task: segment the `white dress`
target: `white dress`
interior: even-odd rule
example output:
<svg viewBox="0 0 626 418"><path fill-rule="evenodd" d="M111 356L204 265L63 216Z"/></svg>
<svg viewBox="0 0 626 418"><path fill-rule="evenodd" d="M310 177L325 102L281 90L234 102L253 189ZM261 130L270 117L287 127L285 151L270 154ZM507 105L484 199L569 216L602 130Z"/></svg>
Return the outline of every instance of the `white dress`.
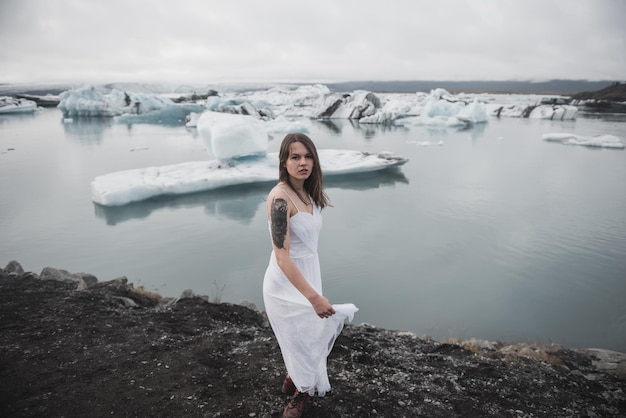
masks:
<svg viewBox="0 0 626 418"><path fill-rule="evenodd" d="M323 396L331 389L326 368L327 358L337 337L343 328L346 319L351 321L357 309L353 304L343 304L333 305L337 313L328 318L322 320L315 312L311 304L293 285L278 266L273 250L264 278L263 287L264 305L272 328L279 344L286 368L298 391ZM290 257L310 284L318 293L322 294L321 272L317 250L318 239L322 224L322 215L318 207L313 203L313 214L301 211L290 218Z"/></svg>

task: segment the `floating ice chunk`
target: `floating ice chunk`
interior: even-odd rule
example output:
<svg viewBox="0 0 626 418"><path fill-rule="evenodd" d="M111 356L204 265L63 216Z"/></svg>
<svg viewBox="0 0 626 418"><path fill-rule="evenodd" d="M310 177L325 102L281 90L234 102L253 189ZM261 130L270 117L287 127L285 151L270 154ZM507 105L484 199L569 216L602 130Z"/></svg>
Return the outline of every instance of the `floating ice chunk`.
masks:
<svg viewBox="0 0 626 418"><path fill-rule="evenodd" d="M272 153L260 158L235 163L226 163L215 160L209 161L190 162L160 167L152 167L116 172L97 177L91 183L92 200L96 203L105 206L118 206L162 195L176 195L209 190L234 185L273 181L278 180L278 153ZM350 150L322 149L318 151L324 175L328 176L375 171L404 164L409 160L388 151L376 154Z"/></svg>
<svg viewBox="0 0 626 418"><path fill-rule="evenodd" d="M486 108L484 104L475 99L474 101L461 109L453 116L458 119L467 122L471 124L487 122L488 120L488 116Z"/></svg>
<svg viewBox="0 0 626 418"><path fill-rule="evenodd" d="M37 106L36 102L31 100L20 98L15 98L7 96L0 96L0 114L27 113L33 112L36 110Z"/></svg>
<svg viewBox="0 0 626 418"><path fill-rule="evenodd" d="M196 128L198 120L201 114L202 113L192 112L186 116L186 121L185 126L189 128Z"/></svg>
<svg viewBox="0 0 626 418"><path fill-rule="evenodd" d="M96 203L105 206L118 206L162 195L174 195L214 189L232 185L266 181L276 177L277 170L265 164L244 164L237 167L215 160L210 161L190 162L158 167L154 167L116 172L97 177L91 182L92 200Z"/></svg>
<svg viewBox="0 0 626 418"><path fill-rule="evenodd" d="M276 118L272 120L266 122L266 129L268 133L273 134L287 133L292 132L296 132L307 133L309 130L308 124L301 120L288 120L285 116L281 115Z"/></svg>
<svg viewBox="0 0 626 418"><path fill-rule="evenodd" d="M221 161L229 161L235 159L254 156L264 156L267 150L268 142L268 135L266 127L263 122L253 117L248 116L207 111L200 116L197 123L198 132L203 140L208 151Z"/></svg>
<svg viewBox="0 0 626 418"><path fill-rule="evenodd" d="M60 102L58 107L62 112L64 117L89 116L99 116L112 117L121 113L117 110L124 104L111 103L111 100L105 95L92 86L79 86L60 94Z"/></svg>
<svg viewBox="0 0 626 418"><path fill-rule="evenodd" d="M568 133L549 133L542 136L543 140L553 142L559 142L568 145L577 145L593 147L624 149L626 145L618 137L611 135L601 135L592 137L580 136Z"/></svg>
<svg viewBox="0 0 626 418"><path fill-rule="evenodd" d="M419 146L425 147L435 145L441 146L443 145L443 141L441 140L437 142L425 141L407 141L407 143L411 144L415 144Z"/></svg>
<svg viewBox="0 0 626 418"><path fill-rule="evenodd" d="M515 105L489 104L487 113L494 117L506 117L527 118L540 119L563 120L575 120L577 117L578 109L576 106L564 105L543 105L529 104Z"/></svg>
<svg viewBox="0 0 626 418"><path fill-rule="evenodd" d="M409 160L394 153L388 151L377 153L364 152L353 150L345 150L323 149L318 151L321 166L325 176L329 176L351 174L375 171L405 164ZM278 161L278 153L272 158ZM276 163L276 170L279 168Z"/></svg>
<svg viewBox="0 0 626 418"><path fill-rule="evenodd" d="M457 115L465 106L464 102L459 101L453 102L446 100L441 99L437 100L428 100L422 109L421 115L430 117L441 116L445 116L449 117Z"/></svg>
<svg viewBox="0 0 626 418"><path fill-rule="evenodd" d="M528 117L531 118L541 119L560 120L572 120L577 118L578 109L576 106L562 105L541 105L532 109Z"/></svg>
<svg viewBox="0 0 626 418"><path fill-rule="evenodd" d="M390 124L398 118L398 114L394 112L386 112L380 111L372 115L363 117L359 121L360 124Z"/></svg>
<svg viewBox="0 0 626 418"><path fill-rule="evenodd" d="M334 94L327 97L320 108L312 115L316 118L327 119L346 119L359 120L362 118L374 115L381 106L381 102L378 96L371 92L362 90L357 90L350 94Z"/></svg>
<svg viewBox="0 0 626 418"><path fill-rule="evenodd" d="M257 109L257 107L248 101L239 98L233 99L222 99L216 96L212 96L208 98L207 97L206 106L209 110L216 112L252 116L258 119L269 120L273 118L273 112L269 109L266 108L262 109Z"/></svg>
<svg viewBox="0 0 626 418"><path fill-rule="evenodd" d="M462 100L451 98L445 90L437 89L432 91L430 95L426 97L419 113L420 116L397 119L395 123L401 125L435 126L438 127L465 127L480 123L488 122L488 113L485 104L475 98L470 104ZM417 110L417 106L413 105L411 108L413 113Z"/></svg>
<svg viewBox="0 0 626 418"><path fill-rule="evenodd" d="M92 117L111 117L126 114L142 114L155 110L159 110L174 104L171 100L156 95L130 92L124 92L120 90L113 89L110 93L106 94L89 85L82 85L64 92L59 95L60 101L58 107L62 112L65 117L87 116Z"/></svg>

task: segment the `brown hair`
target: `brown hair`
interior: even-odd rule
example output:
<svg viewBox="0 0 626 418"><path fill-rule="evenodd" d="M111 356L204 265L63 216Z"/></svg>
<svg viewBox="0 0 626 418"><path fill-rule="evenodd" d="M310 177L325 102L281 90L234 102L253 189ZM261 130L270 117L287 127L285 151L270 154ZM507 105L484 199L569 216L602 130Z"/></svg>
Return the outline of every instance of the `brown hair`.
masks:
<svg viewBox="0 0 626 418"><path fill-rule="evenodd" d="M330 204L327 196L323 189L323 178L318 153L313 141L307 136L301 133L289 133L284 138L281 144L279 155L279 180L288 184L293 189L288 172L286 168L286 162L290 155L290 148L291 144L298 142L302 143L313 156L313 166L311 174L304 182L304 190L308 193L319 208L322 209Z"/></svg>

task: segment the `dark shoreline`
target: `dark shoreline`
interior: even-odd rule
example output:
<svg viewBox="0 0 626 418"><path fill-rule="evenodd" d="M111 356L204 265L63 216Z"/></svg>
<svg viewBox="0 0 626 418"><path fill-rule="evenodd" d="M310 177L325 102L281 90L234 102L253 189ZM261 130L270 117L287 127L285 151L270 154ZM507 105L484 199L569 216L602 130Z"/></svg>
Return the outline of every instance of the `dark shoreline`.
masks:
<svg viewBox="0 0 626 418"><path fill-rule="evenodd" d="M279 390L284 371L278 347L262 313L244 306L210 302L192 292L168 300L127 283L126 277L103 282L91 275L47 268L40 274L24 271L17 261L0 270L0 415L4 417L117 416L257 417L278 416L287 399ZM626 355L604 350L572 350L556 345L490 343L478 340L438 342L405 332L347 324L327 362L333 391L324 398L312 398L304 417L517 417L626 416Z"/></svg>

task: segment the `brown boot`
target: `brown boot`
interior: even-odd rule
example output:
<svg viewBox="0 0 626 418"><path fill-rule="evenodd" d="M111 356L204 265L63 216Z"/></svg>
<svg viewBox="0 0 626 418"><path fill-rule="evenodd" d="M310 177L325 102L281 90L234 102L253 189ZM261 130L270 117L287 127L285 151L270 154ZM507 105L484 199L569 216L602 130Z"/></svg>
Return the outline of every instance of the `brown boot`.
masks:
<svg viewBox="0 0 626 418"><path fill-rule="evenodd" d="M287 395L291 396L296 392L296 388L295 385L289 375L287 374L283 382L282 387L282 392Z"/></svg>
<svg viewBox="0 0 626 418"><path fill-rule="evenodd" d="M284 418L298 418L302 416L305 407L310 397L308 393L304 392L305 393L296 391L292 399L287 405L284 410L283 415Z"/></svg>

